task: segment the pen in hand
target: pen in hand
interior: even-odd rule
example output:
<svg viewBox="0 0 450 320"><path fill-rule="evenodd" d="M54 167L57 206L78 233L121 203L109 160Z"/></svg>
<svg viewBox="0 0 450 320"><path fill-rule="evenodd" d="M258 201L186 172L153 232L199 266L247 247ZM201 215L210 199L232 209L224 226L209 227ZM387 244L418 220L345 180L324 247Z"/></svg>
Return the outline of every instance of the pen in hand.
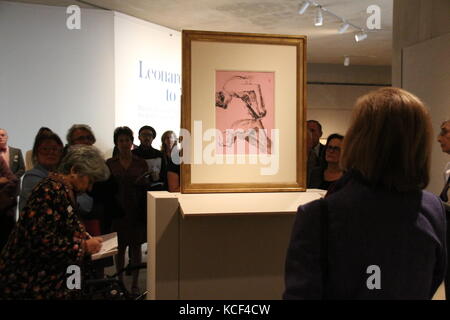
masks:
<svg viewBox="0 0 450 320"><path fill-rule="evenodd" d="M91 254L93 254L99 252L102 246L102 243L103 239L99 237L93 237L87 232L85 232L87 239L85 240L86 246L86 251Z"/></svg>

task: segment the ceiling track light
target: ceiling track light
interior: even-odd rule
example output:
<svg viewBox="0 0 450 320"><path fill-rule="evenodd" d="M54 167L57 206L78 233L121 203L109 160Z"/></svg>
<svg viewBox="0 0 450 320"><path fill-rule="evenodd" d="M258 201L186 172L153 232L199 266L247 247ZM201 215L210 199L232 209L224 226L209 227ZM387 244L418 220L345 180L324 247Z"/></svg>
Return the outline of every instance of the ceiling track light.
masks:
<svg viewBox="0 0 450 320"><path fill-rule="evenodd" d="M344 18L338 15L331 11L327 8L323 6L315 0L305 0L301 2L299 11L297 12L301 15L305 13L307 9L311 6L316 7L316 13L314 19L314 26L322 26L323 24L324 14L327 14L341 21L342 23L338 30L339 34L345 33L350 27L354 28L356 31L360 30L361 32L355 35L355 40L358 42L363 40L367 38L367 34L364 30L364 28L356 25L348 21Z"/></svg>
<svg viewBox="0 0 450 320"><path fill-rule="evenodd" d="M364 32L364 31L360 31L362 32L355 34L355 38L356 42L359 42L364 40L368 37L367 33Z"/></svg>
<svg viewBox="0 0 450 320"><path fill-rule="evenodd" d="M315 26L322 26L323 24L323 16L321 7L320 6L317 8L316 15L314 21Z"/></svg>
<svg viewBox="0 0 450 320"><path fill-rule="evenodd" d="M354 24L342 17L334 13L327 8L323 6L315 0L305 0L301 2L298 14L303 15L307 10L311 6L316 8L314 19L314 25L318 27L323 25L324 19L323 15L327 14L338 20L336 21L341 21L341 25L339 26L338 33L341 34L345 33L351 27L356 30L354 33L355 41L359 42L367 39L368 35L367 31L362 27ZM344 66L350 66L350 56L344 56Z"/></svg>
<svg viewBox="0 0 450 320"><path fill-rule="evenodd" d="M343 23L340 27L338 31L340 34L345 33L350 26L350 24L346 22L343 21Z"/></svg>
<svg viewBox="0 0 450 320"><path fill-rule="evenodd" d="M310 4L310 2L308 1L304 1L299 10L298 13L299 14L301 15L305 13L308 8Z"/></svg>
<svg viewBox="0 0 450 320"><path fill-rule="evenodd" d="M344 59L344 66L346 66L346 67L350 65L350 57L349 56L345 56Z"/></svg>

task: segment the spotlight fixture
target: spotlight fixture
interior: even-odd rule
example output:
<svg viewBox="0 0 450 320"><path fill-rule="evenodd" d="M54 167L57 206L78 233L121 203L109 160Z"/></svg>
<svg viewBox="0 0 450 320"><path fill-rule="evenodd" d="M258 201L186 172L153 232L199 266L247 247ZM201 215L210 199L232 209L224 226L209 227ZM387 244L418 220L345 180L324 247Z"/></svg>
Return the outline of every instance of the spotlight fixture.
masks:
<svg viewBox="0 0 450 320"><path fill-rule="evenodd" d="M309 1L304 1L299 10L298 13L299 14L301 15L304 14L308 7L309 7L310 3Z"/></svg>
<svg viewBox="0 0 450 320"><path fill-rule="evenodd" d="M360 31L362 32L355 34L355 38L356 42L359 42L364 40L368 37L367 33L364 32L364 31Z"/></svg>
<svg viewBox="0 0 450 320"><path fill-rule="evenodd" d="M339 29L338 31L340 34L345 33L350 26L347 22L343 22L343 23Z"/></svg>
<svg viewBox="0 0 450 320"><path fill-rule="evenodd" d="M314 21L315 26L322 26L323 24L323 16L321 7L318 7L316 13L316 15Z"/></svg>
<svg viewBox="0 0 450 320"><path fill-rule="evenodd" d="M342 16L338 15L319 3L320 0L300 0L299 3L298 15L303 15L310 7L315 9L314 17L313 21L315 26L319 27L324 25L324 14L332 17L334 21L340 22L340 26L337 30L339 34L343 34L347 32L351 27L352 31L348 32L355 36L354 37L356 42L362 41L368 38L368 34L369 30L362 26L353 23ZM344 56L344 66L350 66L350 56Z"/></svg>
<svg viewBox="0 0 450 320"><path fill-rule="evenodd" d="M344 66L346 66L346 67L350 65L350 57L349 56L345 56L344 59Z"/></svg>

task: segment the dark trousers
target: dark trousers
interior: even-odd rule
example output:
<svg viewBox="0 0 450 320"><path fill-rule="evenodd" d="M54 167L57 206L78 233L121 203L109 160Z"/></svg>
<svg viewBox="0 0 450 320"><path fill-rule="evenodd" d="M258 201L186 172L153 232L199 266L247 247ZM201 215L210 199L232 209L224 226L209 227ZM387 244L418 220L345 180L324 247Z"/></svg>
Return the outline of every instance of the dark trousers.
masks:
<svg viewBox="0 0 450 320"><path fill-rule="evenodd" d="M447 254L447 269L445 279L445 288L446 300L450 300L450 211L446 210L447 230L446 236Z"/></svg>
<svg viewBox="0 0 450 320"><path fill-rule="evenodd" d="M0 253L7 242L10 234L13 229L15 225L15 218L9 215L4 212L0 212Z"/></svg>

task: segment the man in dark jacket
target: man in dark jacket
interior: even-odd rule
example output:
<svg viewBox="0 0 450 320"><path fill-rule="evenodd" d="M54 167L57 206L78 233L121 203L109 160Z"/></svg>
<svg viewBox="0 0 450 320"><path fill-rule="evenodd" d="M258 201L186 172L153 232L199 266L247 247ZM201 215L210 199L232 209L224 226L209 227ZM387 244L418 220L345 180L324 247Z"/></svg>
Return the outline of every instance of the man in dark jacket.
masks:
<svg viewBox="0 0 450 320"><path fill-rule="evenodd" d="M0 252L7 241L10 233L13 228L15 223L14 218L14 213L16 205L16 198L18 194L18 190L19 182L18 178L13 174L6 163L2 157L0 157Z"/></svg>
<svg viewBox="0 0 450 320"><path fill-rule="evenodd" d="M6 130L0 128L0 156L5 160L7 165L10 169L13 174L19 179L21 178L25 171L25 165L21 150L10 146L8 146L8 134Z"/></svg>
<svg viewBox="0 0 450 320"><path fill-rule="evenodd" d="M164 177L166 176L167 172L165 161L163 161L163 153L160 151L152 147L152 143L156 136L156 132L154 128L147 125L140 128L139 133L139 139L141 143L138 147L132 150L133 154L146 160L150 172L149 179L149 185L147 186L147 190L156 191L165 189L164 182Z"/></svg>

